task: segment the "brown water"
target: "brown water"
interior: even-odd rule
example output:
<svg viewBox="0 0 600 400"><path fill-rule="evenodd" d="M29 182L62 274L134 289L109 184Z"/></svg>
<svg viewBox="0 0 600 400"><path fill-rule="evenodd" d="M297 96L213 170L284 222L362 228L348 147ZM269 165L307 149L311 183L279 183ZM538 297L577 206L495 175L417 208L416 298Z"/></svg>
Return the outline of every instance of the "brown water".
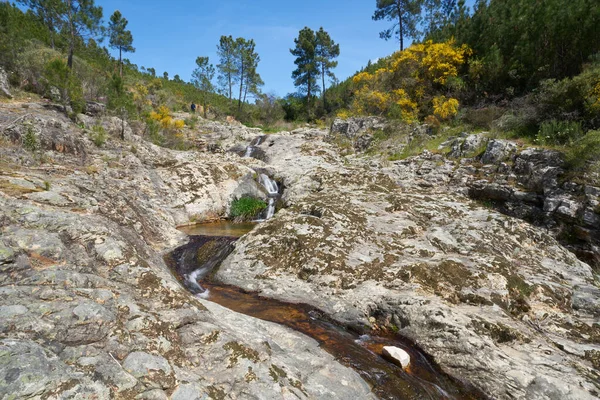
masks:
<svg viewBox="0 0 600 400"><path fill-rule="evenodd" d="M235 311L260 319L281 324L307 335L318 341L320 345L340 362L356 370L366 382L370 384L374 393L381 399L482 399L486 397L469 385L447 375L427 356L409 341L397 335L361 335L328 318L323 312L309 305L287 303L263 297L236 287L212 282L209 273L198 281L202 288L209 290L209 300ZM213 238L192 236L188 245L180 247L165 258L177 277L183 281L185 276L193 270L208 265L217 265L228 255L227 251L218 251L218 260L207 255L220 246L232 246L233 238ZM405 370L385 360L382 356L383 346L395 346L403 349L411 355L411 365Z"/></svg>
<svg viewBox="0 0 600 400"><path fill-rule="evenodd" d="M254 222L236 223L229 221L221 221L213 223L201 224L180 227L179 230L191 236L210 236L212 237L217 236L236 237L240 237L249 232L258 224Z"/></svg>

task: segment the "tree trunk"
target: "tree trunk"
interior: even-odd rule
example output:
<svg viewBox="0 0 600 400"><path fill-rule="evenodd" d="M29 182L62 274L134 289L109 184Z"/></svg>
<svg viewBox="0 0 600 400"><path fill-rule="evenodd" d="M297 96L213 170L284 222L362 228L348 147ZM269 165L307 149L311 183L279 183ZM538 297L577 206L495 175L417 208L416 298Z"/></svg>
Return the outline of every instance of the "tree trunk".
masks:
<svg viewBox="0 0 600 400"><path fill-rule="evenodd" d="M311 78L312 78L309 73L308 79L307 92L307 117L310 121L311 117L310 101L311 97Z"/></svg>
<svg viewBox="0 0 600 400"><path fill-rule="evenodd" d="M400 51L404 51L404 43L403 38L404 34L403 29L403 20L401 2L400 0L397 0L397 9L399 21L399 29L400 47Z"/></svg>
<svg viewBox="0 0 600 400"><path fill-rule="evenodd" d="M228 74L229 93L229 98L230 104L232 101L232 74L230 71Z"/></svg>
<svg viewBox="0 0 600 400"><path fill-rule="evenodd" d="M75 35L73 23L72 7L71 0L67 1L68 13L69 25L70 33L71 39L70 37L70 42L68 58L68 63L67 63L70 70L72 69L73 65L73 60L75 41Z"/></svg>
<svg viewBox="0 0 600 400"><path fill-rule="evenodd" d="M326 112L326 108L325 91L325 65L323 62L322 67L322 94L323 110L324 114Z"/></svg>
<svg viewBox="0 0 600 400"><path fill-rule="evenodd" d="M244 81L245 68L243 61L242 61L240 77L240 88L238 104L238 112L241 111L241 103L243 90L244 84L243 85Z"/></svg>
<svg viewBox="0 0 600 400"><path fill-rule="evenodd" d="M122 48L123 47L119 46L119 68L120 76L122 79Z"/></svg>
<svg viewBox="0 0 600 400"><path fill-rule="evenodd" d="M203 114L205 119L209 119L207 117L207 105L206 96L206 92L204 93L203 102Z"/></svg>
<svg viewBox="0 0 600 400"><path fill-rule="evenodd" d="M73 65L74 47L74 37L73 39L72 37L71 42L69 47L68 60L67 64L69 69L72 70Z"/></svg>

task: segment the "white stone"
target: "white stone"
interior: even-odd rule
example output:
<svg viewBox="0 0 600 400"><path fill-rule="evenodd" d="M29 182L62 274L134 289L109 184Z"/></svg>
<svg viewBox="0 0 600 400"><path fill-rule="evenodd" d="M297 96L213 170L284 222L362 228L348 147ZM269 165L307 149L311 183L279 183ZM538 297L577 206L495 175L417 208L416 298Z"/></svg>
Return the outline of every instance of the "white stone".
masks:
<svg viewBox="0 0 600 400"><path fill-rule="evenodd" d="M394 346L385 346L383 349L383 355L391 361L405 369L410 365L410 355L404 350Z"/></svg>

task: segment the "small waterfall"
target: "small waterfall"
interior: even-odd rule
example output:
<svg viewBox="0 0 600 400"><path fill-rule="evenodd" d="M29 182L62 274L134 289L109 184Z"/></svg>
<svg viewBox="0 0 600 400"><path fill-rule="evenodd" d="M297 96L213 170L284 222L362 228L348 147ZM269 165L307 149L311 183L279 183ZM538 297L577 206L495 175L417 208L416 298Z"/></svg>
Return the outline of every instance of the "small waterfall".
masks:
<svg viewBox="0 0 600 400"><path fill-rule="evenodd" d="M262 186L264 187L268 194L268 204L265 219L269 219L274 216L276 205L276 201L279 196L279 188L277 182L265 174L260 174L259 179Z"/></svg>
<svg viewBox="0 0 600 400"><path fill-rule="evenodd" d="M198 281L203 279L229 255L233 249L233 244L237 238L233 237L223 237L191 236L190 245L182 247L171 254L178 265L183 267L177 271L186 288L195 295L202 298L208 298L209 292Z"/></svg>
<svg viewBox="0 0 600 400"><path fill-rule="evenodd" d="M266 136L259 136L251 141L250 145L246 148L246 152L245 153L244 158L248 158L251 157L255 150L257 146L259 146L263 141Z"/></svg>

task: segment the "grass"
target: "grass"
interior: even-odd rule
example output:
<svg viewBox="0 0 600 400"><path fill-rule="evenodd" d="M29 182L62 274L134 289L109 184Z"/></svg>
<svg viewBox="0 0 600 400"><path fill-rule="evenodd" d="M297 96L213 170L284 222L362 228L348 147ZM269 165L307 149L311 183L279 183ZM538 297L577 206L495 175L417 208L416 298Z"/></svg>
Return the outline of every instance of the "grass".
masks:
<svg viewBox="0 0 600 400"><path fill-rule="evenodd" d="M267 203L262 200L252 197L247 196L239 198L233 201L231 207L230 216L235 219L250 219L255 217L262 211L267 208Z"/></svg>

